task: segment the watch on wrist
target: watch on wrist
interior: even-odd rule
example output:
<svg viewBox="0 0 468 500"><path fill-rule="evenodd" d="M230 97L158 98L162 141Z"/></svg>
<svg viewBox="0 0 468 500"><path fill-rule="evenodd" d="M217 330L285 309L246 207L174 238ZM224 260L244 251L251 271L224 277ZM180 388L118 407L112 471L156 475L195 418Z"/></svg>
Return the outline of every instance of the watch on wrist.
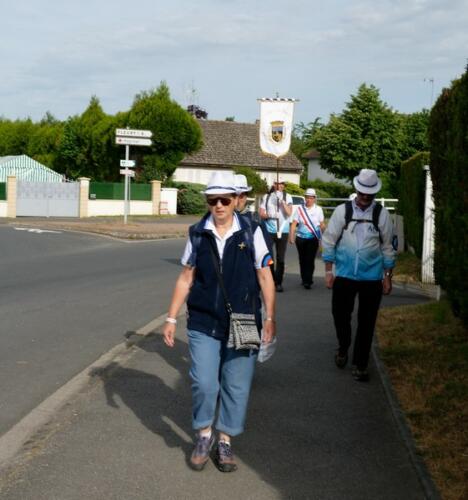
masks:
<svg viewBox="0 0 468 500"><path fill-rule="evenodd" d="M391 271L385 271L384 275L385 277L389 277L392 278L393 276L393 272Z"/></svg>

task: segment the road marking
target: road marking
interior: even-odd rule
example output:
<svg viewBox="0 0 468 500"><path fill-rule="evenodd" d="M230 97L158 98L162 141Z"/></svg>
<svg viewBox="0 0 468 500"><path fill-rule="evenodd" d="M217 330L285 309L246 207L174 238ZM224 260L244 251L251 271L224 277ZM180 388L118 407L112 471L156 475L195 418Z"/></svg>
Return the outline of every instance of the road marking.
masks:
<svg viewBox="0 0 468 500"><path fill-rule="evenodd" d="M14 227L15 230L20 231L25 231L33 233L41 234L42 233L50 233L61 234L61 231L47 230L40 229L34 228L18 227Z"/></svg>
<svg viewBox="0 0 468 500"><path fill-rule="evenodd" d="M56 413L74 396L87 386L96 371L104 369L111 361L115 361L118 357L128 353L128 343L125 341L111 349L82 371L32 410L8 431L0 437L0 469L8 464L8 462L18 454L25 443L53 418ZM133 333L140 336L145 337L156 329L164 324L167 313L164 313Z"/></svg>

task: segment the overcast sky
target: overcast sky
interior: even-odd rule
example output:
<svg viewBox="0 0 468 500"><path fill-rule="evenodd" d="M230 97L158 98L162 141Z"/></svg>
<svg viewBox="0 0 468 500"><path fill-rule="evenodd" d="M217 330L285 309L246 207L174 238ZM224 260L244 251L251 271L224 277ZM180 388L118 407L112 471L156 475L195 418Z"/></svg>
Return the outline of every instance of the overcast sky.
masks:
<svg viewBox="0 0 468 500"><path fill-rule="evenodd" d="M433 78L434 101L442 89L463 73L468 60L468 0L271 0L267 2L252 0L79 0L0 0L2 19L0 54L0 115L10 119L30 117L38 121L47 110L60 119L83 112L92 95L97 95L105 111L110 114L129 109L136 93L156 87L162 79L167 81L173 98L186 107L193 89L197 91L193 102L208 110L210 120L234 116L237 121L251 122L258 118L259 108L256 98L276 95L301 99L296 106L295 121L309 122L320 116L325 123L331 113L339 113L361 83L375 84L380 90L382 99L397 111L411 112L430 107Z"/></svg>

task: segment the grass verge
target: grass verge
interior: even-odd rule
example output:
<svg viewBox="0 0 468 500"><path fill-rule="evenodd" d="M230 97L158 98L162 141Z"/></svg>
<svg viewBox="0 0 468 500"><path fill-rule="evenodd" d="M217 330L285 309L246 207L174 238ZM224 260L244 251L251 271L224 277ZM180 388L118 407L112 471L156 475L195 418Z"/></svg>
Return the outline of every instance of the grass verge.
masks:
<svg viewBox="0 0 468 500"><path fill-rule="evenodd" d="M442 301L421 305L382 309L379 315L377 330L382 360L385 364L401 406L404 411L418 448L443 498L447 500L458 500L466 497L466 472L468 468L468 334L460 321L453 316L447 302Z"/></svg>
<svg viewBox="0 0 468 500"><path fill-rule="evenodd" d="M421 260L415 255L409 252L405 252L398 255L397 264L394 270L394 280L404 283L410 283L419 282L421 279Z"/></svg>

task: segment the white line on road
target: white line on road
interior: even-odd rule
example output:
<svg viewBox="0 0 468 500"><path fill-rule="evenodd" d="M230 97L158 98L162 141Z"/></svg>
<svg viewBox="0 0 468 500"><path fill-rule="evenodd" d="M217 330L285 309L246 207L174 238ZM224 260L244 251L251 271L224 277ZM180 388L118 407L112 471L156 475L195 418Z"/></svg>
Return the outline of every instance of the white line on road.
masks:
<svg viewBox="0 0 468 500"><path fill-rule="evenodd" d="M33 233L41 234L42 233L50 233L61 234L61 231L47 230L40 229L34 228L18 227L14 227L15 230L20 231L25 231Z"/></svg>
<svg viewBox="0 0 468 500"><path fill-rule="evenodd" d="M103 355L97 360L82 371L36 407L16 424L0 438L0 469L8 464L8 461L15 457L25 443L41 428L53 418L57 411L61 409L69 400L83 389L89 382L91 378L91 374L97 370L102 369L119 356L125 353L128 349L127 344L124 342L119 344ZM136 335L146 336L164 323L167 315L166 313L156 318L135 332Z"/></svg>

